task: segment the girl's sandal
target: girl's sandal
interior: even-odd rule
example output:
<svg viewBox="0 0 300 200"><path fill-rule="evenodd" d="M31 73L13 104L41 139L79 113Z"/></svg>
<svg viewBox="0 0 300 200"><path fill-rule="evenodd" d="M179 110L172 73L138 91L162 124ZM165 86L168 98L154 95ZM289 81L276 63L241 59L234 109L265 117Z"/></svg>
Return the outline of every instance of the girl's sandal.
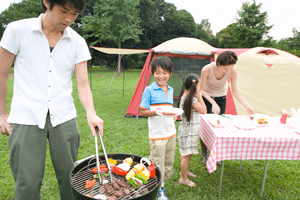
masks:
<svg viewBox="0 0 300 200"><path fill-rule="evenodd" d="M196 184L190 180L188 178L185 182L182 178L181 176L179 180L179 185L182 184L186 185L190 187L194 187Z"/></svg>
<svg viewBox="0 0 300 200"><path fill-rule="evenodd" d="M194 177L198 177L196 175L191 172L188 172L188 176Z"/></svg>
<svg viewBox="0 0 300 200"><path fill-rule="evenodd" d="M187 176L196 177L198 177L196 175L191 172L188 172ZM181 177L181 172L180 175Z"/></svg>

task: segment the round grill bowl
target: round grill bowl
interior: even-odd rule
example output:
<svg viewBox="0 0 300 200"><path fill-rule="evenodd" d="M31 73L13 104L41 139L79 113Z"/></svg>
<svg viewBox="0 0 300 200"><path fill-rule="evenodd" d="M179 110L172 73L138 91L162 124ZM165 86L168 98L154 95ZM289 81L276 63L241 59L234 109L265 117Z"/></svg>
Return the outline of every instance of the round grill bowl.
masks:
<svg viewBox="0 0 300 200"><path fill-rule="evenodd" d="M81 162L73 168L70 174L69 178L75 200L88 200L95 199L90 197L89 197L79 192L74 185L75 181L74 183L73 177L89 165L90 159L83 159L83 161ZM158 191L160 187L161 177L161 173L158 167L155 164L156 168L156 180L157 178L156 184L152 184L149 186L145 185L148 190L148 192L144 194L137 197L132 197L128 198L128 199L137 200L155 200L157 196ZM130 154L125 154L118 153L114 154L107 154L107 157L116 160L123 160L129 157L133 158L133 163L140 163L140 161L142 157L136 155ZM100 155L99 158L102 161L106 160L105 159L104 155ZM122 197L117 199L120 200L127 199L126 197ZM146 166L147 168L147 164L143 164ZM112 171L113 176L114 178L114 174ZM132 168L133 166L135 164L132 164Z"/></svg>

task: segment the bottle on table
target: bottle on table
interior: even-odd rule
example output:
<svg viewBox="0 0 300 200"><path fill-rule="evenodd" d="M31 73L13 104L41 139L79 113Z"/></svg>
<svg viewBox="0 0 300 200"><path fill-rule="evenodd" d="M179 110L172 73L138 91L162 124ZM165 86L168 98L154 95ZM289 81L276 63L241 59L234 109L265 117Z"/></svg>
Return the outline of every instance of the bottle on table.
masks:
<svg viewBox="0 0 300 200"><path fill-rule="evenodd" d="M280 120L281 123L286 124L287 116L287 111L285 110L283 110Z"/></svg>

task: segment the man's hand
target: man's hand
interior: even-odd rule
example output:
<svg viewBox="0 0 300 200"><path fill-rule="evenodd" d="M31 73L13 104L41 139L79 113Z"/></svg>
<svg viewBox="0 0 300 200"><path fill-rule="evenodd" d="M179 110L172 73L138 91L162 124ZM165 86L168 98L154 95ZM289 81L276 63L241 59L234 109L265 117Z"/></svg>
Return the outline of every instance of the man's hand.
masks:
<svg viewBox="0 0 300 200"><path fill-rule="evenodd" d="M0 133L4 135L8 135L12 133L12 129L10 123L7 122L7 118L10 116L7 114L5 115L0 115Z"/></svg>
<svg viewBox="0 0 300 200"><path fill-rule="evenodd" d="M87 117L88 123L90 128L92 132L93 137L94 136L97 134L98 134L96 130L96 126L97 127L100 133L100 136L103 137L103 125L104 121L99 117L95 114L88 114Z"/></svg>

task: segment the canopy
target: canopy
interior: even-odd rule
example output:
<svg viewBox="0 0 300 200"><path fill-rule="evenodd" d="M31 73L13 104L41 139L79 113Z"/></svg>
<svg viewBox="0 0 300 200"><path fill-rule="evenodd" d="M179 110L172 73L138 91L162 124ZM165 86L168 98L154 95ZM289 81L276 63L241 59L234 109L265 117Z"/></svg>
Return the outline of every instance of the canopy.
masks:
<svg viewBox="0 0 300 200"><path fill-rule="evenodd" d="M151 50L141 49L127 49L113 48L97 47L95 47L91 46L91 48L95 49L101 52L108 54L121 54L119 55L134 54L147 53Z"/></svg>

